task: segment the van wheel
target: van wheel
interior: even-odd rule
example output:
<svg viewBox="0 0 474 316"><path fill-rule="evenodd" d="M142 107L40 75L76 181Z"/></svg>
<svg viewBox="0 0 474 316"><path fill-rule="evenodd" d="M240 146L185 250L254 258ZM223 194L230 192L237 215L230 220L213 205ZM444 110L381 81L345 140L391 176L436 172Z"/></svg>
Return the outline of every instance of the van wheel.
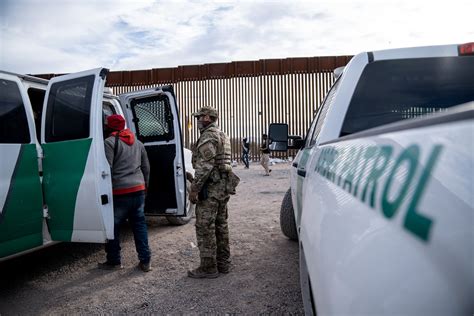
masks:
<svg viewBox="0 0 474 316"><path fill-rule="evenodd" d="M287 237L292 240L298 240L298 236L296 227L294 211L291 198L291 187L286 193L283 199L281 204L280 217L280 224L283 234Z"/></svg>
<svg viewBox="0 0 474 316"><path fill-rule="evenodd" d="M196 205L191 203L189 200L189 195L191 184L190 180L186 180L186 190L187 188L186 204L187 216L180 217L170 216L167 217L168 222L172 225L182 225L186 224L192 219L195 214L195 209Z"/></svg>

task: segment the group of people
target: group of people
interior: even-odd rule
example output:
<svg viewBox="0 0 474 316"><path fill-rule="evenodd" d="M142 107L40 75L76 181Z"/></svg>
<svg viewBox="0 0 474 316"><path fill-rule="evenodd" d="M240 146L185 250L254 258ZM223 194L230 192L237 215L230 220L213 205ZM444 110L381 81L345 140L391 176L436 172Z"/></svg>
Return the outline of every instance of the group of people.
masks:
<svg viewBox="0 0 474 316"><path fill-rule="evenodd" d="M197 125L200 131L200 138L193 147L192 161L195 173L189 194L189 200L196 205L196 234L200 255L200 265L195 269L188 271L188 276L192 278L216 278L221 273L228 273L230 268L230 256L227 205L230 195L235 193L235 187L238 183L238 177L232 173L231 160L231 149L229 137L219 129L217 125L218 113L213 107L203 107L193 115L197 120ZM120 227L123 222L128 219L132 228L139 262L138 267L145 272L151 271L151 253L148 241L148 235L144 212L146 191L149 182L150 166L144 145L137 139L131 130L125 127L125 119L120 115L113 114L107 117L105 133L106 137L104 145L106 157L111 168L114 209L114 239L108 241L105 247L106 261L98 264L99 269L110 270L115 270L123 268L121 260L120 233Z"/></svg>
<svg viewBox="0 0 474 316"><path fill-rule="evenodd" d="M231 149L229 137L217 126L218 111L211 107L202 107L193 115L197 120L197 126L200 132L200 137L192 149L192 162L195 173L189 194L189 200L196 205L196 234L200 257L200 266L187 272L190 278L215 278L230 271L230 255L227 204L231 194L235 194L235 188L240 179L232 172L231 159ZM138 266L143 272L152 271L150 249L144 211L146 191L149 182L150 166L144 145L137 139L131 130L125 127L125 119L120 115L115 114L107 117L105 147L105 154L111 168L114 209L114 239L108 241L105 247L106 261L98 264L100 269L115 270L123 268L121 260L120 227L128 218L133 231L135 246L139 261ZM262 154L261 163L265 170L265 174L269 175L271 171L268 166L269 158L268 137L264 134L261 148ZM244 137L242 159L249 169L249 141Z"/></svg>

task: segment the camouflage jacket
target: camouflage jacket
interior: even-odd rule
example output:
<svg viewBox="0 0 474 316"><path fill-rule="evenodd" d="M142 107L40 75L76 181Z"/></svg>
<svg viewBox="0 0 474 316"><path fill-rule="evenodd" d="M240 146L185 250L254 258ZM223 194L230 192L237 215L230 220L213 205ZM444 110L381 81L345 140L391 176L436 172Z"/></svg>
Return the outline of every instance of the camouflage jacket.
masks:
<svg viewBox="0 0 474 316"><path fill-rule="evenodd" d="M230 143L227 135L218 128L216 123L211 123L206 128L201 131L201 136L193 147L192 163L195 170L195 174L193 182L190 189L195 192L199 192L210 177L213 184L212 187L218 186L221 179L220 171L218 167L219 163L218 158L219 150L222 151L224 150L228 152L228 161L225 162L225 166L231 169L230 162ZM222 147L228 147L225 149Z"/></svg>

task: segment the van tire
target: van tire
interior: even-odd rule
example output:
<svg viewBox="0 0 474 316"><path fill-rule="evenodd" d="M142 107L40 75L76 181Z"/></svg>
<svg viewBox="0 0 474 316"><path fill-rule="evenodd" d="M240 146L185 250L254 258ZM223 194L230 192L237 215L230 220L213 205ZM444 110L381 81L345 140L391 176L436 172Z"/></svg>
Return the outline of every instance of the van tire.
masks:
<svg viewBox="0 0 474 316"><path fill-rule="evenodd" d="M186 187L187 191L186 200L187 216L178 217L172 216L168 216L167 218L168 222L172 225L178 226L187 224L194 217L196 205L191 203L189 200L189 195L191 184L190 180L186 180Z"/></svg>
<svg viewBox="0 0 474 316"><path fill-rule="evenodd" d="M291 188L287 190L287 191L283 199L281 204L280 217L280 223L281 229L284 235L290 239L296 241L298 240L298 236L296 226L294 211L292 203L291 194Z"/></svg>

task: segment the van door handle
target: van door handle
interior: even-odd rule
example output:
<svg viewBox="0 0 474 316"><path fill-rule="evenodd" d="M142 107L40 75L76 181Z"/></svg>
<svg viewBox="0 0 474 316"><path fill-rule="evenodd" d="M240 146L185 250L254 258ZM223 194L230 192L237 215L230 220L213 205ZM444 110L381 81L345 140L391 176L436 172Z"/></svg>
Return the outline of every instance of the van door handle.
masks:
<svg viewBox="0 0 474 316"><path fill-rule="evenodd" d="M104 194L102 195L101 196L101 204L104 205L108 204L109 202L108 195Z"/></svg>
<svg viewBox="0 0 474 316"><path fill-rule="evenodd" d="M297 169L297 174L303 177L307 176L306 175L306 171L302 169Z"/></svg>
<svg viewBox="0 0 474 316"><path fill-rule="evenodd" d="M292 166L296 168L298 167L298 162L293 162Z"/></svg>
<svg viewBox="0 0 474 316"><path fill-rule="evenodd" d="M104 180L107 176L109 176L109 173L105 172L107 171L102 171L102 174L101 175Z"/></svg>

